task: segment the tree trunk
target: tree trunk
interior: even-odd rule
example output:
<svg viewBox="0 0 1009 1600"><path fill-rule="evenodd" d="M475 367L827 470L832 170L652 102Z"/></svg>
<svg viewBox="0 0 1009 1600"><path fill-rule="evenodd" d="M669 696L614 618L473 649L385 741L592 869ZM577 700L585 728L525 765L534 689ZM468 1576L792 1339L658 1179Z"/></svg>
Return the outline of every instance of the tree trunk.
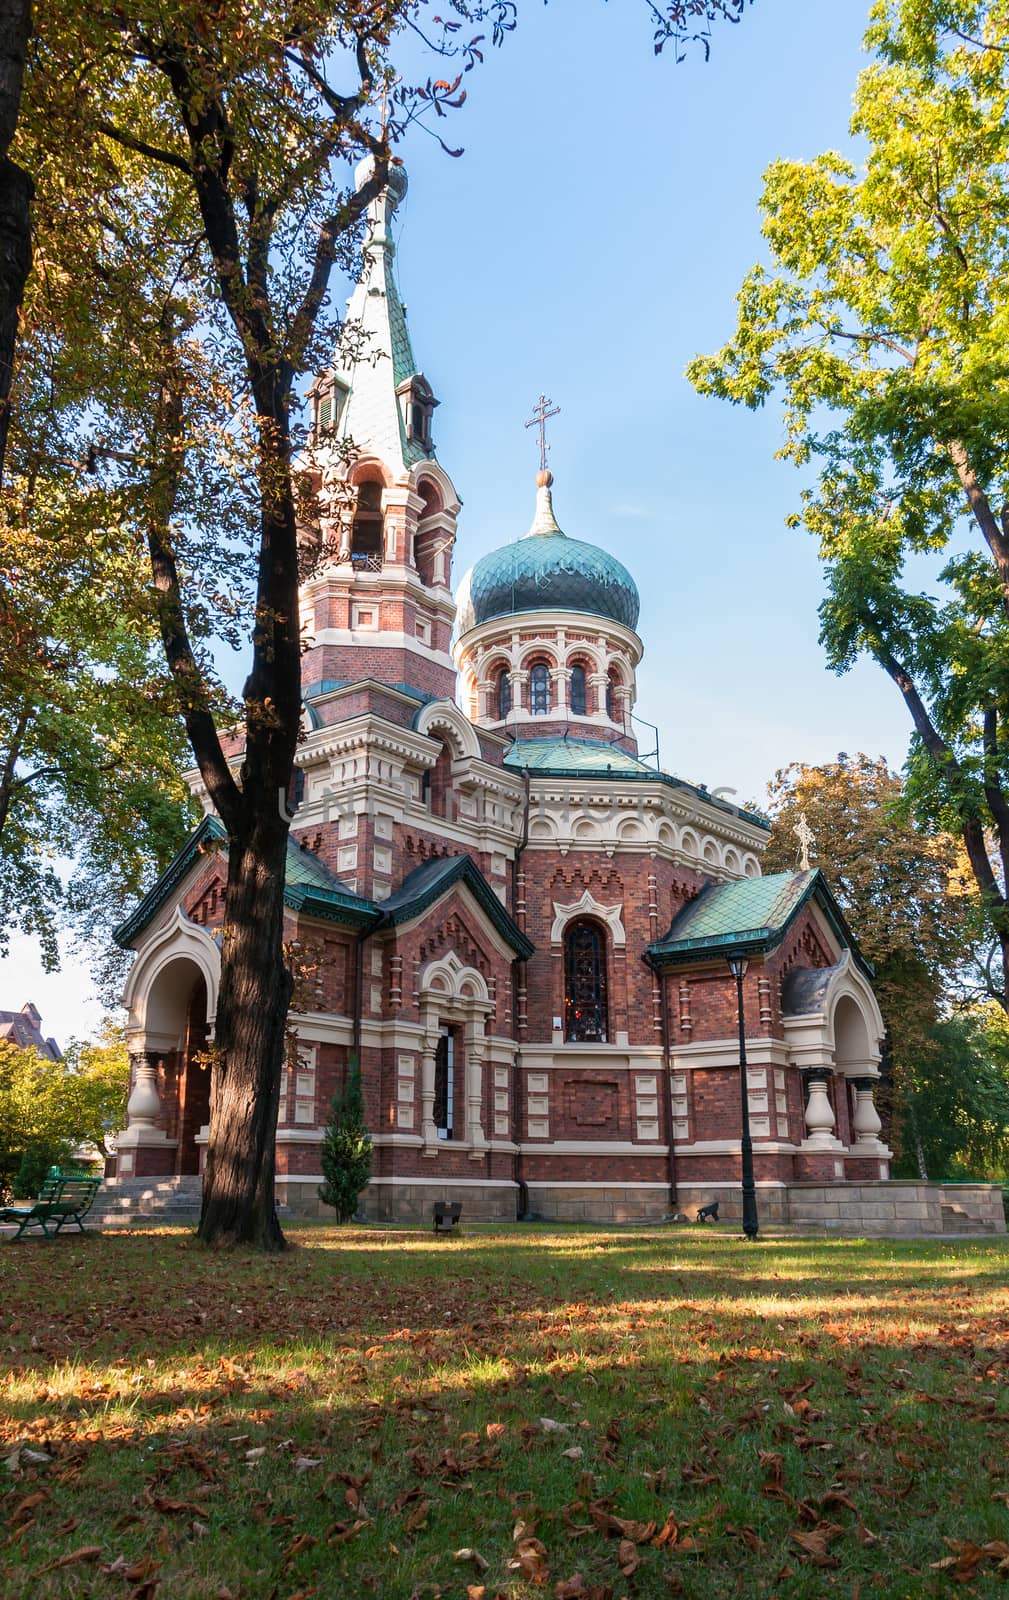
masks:
<svg viewBox="0 0 1009 1600"><path fill-rule="evenodd" d="M34 192L32 180L6 153L15 132L20 105L27 42L31 31L31 0L0 0L0 477L2 481L9 421L9 402L21 302L31 262L31 228L30 205Z"/></svg>
<svg viewBox="0 0 1009 1600"><path fill-rule="evenodd" d="M283 959L283 921L287 828L277 809L272 818L260 819L244 845L232 838L229 848L225 946L215 1033L208 1151L198 1237L209 1246L249 1245L264 1251L283 1251L286 1243L274 1208L275 1140L286 1041L285 1028L292 981Z"/></svg>

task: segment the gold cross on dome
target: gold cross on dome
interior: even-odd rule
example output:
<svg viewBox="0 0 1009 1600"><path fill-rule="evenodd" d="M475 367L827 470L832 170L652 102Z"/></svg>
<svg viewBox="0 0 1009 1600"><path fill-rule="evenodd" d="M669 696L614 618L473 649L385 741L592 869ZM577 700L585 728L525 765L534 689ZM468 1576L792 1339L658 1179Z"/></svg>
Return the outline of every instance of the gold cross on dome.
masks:
<svg viewBox="0 0 1009 1600"><path fill-rule="evenodd" d="M548 447L546 439L546 420L560 413L560 407L554 407L551 400L542 393L533 409L533 417L525 423L526 428L538 426L541 463L541 470L545 471L547 467L547 455Z"/></svg>

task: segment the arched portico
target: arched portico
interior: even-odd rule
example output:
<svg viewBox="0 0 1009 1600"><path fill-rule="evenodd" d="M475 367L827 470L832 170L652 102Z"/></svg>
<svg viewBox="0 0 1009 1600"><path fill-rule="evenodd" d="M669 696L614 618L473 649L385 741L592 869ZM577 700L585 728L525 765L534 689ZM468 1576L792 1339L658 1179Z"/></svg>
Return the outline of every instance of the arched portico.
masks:
<svg viewBox="0 0 1009 1600"><path fill-rule="evenodd" d="M811 1153L844 1155L877 1163L889 1163L892 1153L880 1139L881 1123L873 1102L873 1089L880 1076L881 1045L885 1027L872 987L849 950L845 950L836 966L821 969L795 968L786 977L782 991L784 1030L791 1062L803 1071L806 1088L805 1116L806 1134L799 1149ZM838 1109L842 1112L843 1132L850 1135L850 1145L838 1137ZM843 1107L837 1101L838 1092L846 1097Z"/></svg>
<svg viewBox="0 0 1009 1600"><path fill-rule="evenodd" d="M209 1119L210 1071L207 1053L213 1034L220 980L220 956L214 938L177 908L171 921L142 948L127 980L122 1002L129 1010L126 1032L131 1065L131 1092L127 1108L128 1125L117 1141L119 1177L125 1178L197 1174L200 1167L200 1135Z"/></svg>

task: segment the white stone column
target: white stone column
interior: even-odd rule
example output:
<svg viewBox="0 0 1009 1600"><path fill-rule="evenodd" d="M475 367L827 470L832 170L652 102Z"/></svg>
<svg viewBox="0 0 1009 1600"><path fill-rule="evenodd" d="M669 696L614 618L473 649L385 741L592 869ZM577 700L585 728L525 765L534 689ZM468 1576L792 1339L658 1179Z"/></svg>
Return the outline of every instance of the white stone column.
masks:
<svg viewBox="0 0 1009 1600"><path fill-rule="evenodd" d="M834 1134L835 1118L827 1087L830 1074L828 1070L814 1070L807 1076L807 1098L805 1108L806 1137L802 1142L802 1149L813 1149L836 1150L844 1148Z"/></svg>
<svg viewBox="0 0 1009 1600"><path fill-rule="evenodd" d="M557 714L562 718L566 716L568 699L568 686L570 674L568 669L564 667L550 668L550 677L552 688L552 696L551 715Z"/></svg>
<svg viewBox="0 0 1009 1600"><path fill-rule="evenodd" d="M870 1146L869 1153L877 1154L880 1146L879 1136L882 1130L882 1123L874 1104L873 1093L875 1080L871 1078L859 1078L851 1080L855 1098L855 1103L852 1120L852 1128L855 1135L855 1151L861 1147Z"/></svg>
<svg viewBox="0 0 1009 1600"><path fill-rule="evenodd" d="M127 1127L117 1136L118 1174L122 1177L145 1175L148 1171L161 1172L166 1154L176 1149L178 1141L169 1139L163 1129L156 1125L162 1111L157 1085L157 1055L147 1052L135 1052L130 1055L133 1084L127 1105Z"/></svg>
<svg viewBox="0 0 1009 1600"><path fill-rule="evenodd" d="M466 1024L464 1035L465 1065L465 1119L466 1139L471 1146L470 1159L481 1159L488 1142L482 1124L483 1074L485 1047L485 1037L481 1019Z"/></svg>
<svg viewBox="0 0 1009 1600"><path fill-rule="evenodd" d="M421 1134L424 1141L424 1156L436 1156L438 1149L437 1129L434 1119L435 1082L437 1037L426 1036L421 1055Z"/></svg>
<svg viewBox="0 0 1009 1600"><path fill-rule="evenodd" d="M594 672L587 675L587 682L588 688L591 693L589 701L589 714L593 714L593 696L594 698L594 714L604 717L607 715L606 704L606 690L608 682L608 675L604 672Z"/></svg>

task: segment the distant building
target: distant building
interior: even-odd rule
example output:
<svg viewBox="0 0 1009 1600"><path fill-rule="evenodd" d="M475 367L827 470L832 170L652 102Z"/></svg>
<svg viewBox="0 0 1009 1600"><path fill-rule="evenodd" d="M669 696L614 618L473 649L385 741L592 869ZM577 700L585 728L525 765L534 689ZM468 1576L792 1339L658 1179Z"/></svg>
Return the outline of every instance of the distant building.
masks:
<svg viewBox="0 0 1009 1600"><path fill-rule="evenodd" d="M21 1048L34 1048L46 1059L56 1061L63 1060L61 1051L53 1038L46 1039L42 1034L40 1013L31 1002L26 1002L19 1012L0 1010L0 1041L7 1042Z"/></svg>

